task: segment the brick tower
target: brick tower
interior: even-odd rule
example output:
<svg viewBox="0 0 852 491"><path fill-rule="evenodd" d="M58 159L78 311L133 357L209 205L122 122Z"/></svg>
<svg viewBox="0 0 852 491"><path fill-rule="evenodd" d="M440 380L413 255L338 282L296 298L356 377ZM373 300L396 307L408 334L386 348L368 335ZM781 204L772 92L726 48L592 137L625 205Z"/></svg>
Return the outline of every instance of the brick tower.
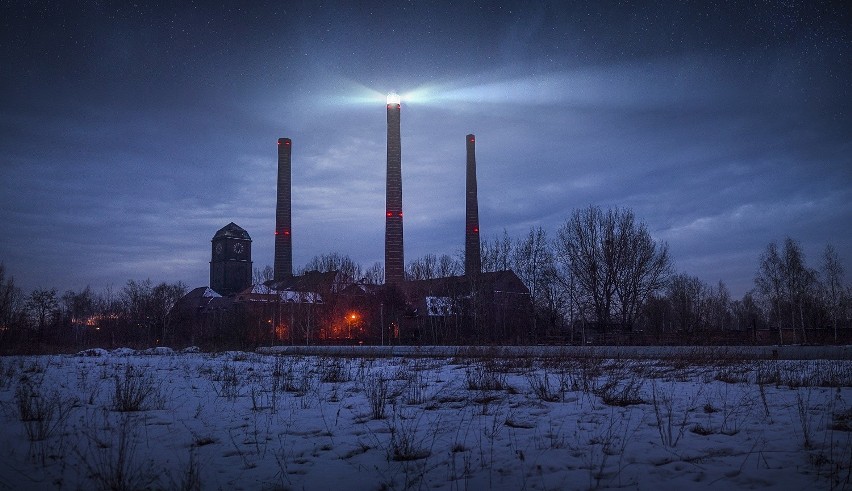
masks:
<svg viewBox="0 0 852 491"><path fill-rule="evenodd" d="M403 218L402 205L401 150L400 121L401 102L398 95L392 93L387 96L387 170L386 193L386 221L385 244L385 284L401 284L404 280Z"/></svg>
<svg viewBox="0 0 852 491"><path fill-rule="evenodd" d="M477 190L475 148L475 138L474 134L467 134L466 139L466 187L465 250L465 275L474 275L481 273L481 261Z"/></svg>
<svg viewBox="0 0 852 491"><path fill-rule="evenodd" d="M232 222L216 232L211 241L212 245L210 268L210 287L222 296L237 293L251 286L252 274L251 245L252 240L247 232L236 224Z"/></svg>
<svg viewBox="0 0 852 491"><path fill-rule="evenodd" d="M291 151L292 143L289 138L278 138L278 168L277 191L276 220L274 252L274 281L280 282L292 276L292 256L291 201Z"/></svg>

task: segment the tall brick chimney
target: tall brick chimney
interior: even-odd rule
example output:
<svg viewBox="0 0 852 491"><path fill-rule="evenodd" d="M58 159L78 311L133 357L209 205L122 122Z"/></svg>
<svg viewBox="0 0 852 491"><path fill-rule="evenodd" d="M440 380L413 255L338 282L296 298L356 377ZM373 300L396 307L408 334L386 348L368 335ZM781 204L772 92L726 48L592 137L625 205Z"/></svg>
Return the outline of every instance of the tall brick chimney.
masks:
<svg viewBox="0 0 852 491"><path fill-rule="evenodd" d="M400 121L400 112L401 108L399 95L389 94L387 100L387 170L386 193L386 221L385 244L385 284L398 284L404 282L403 216L402 207L401 150Z"/></svg>
<svg viewBox="0 0 852 491"><path fill-rule="evenodd" d="M292 267L291 192L291 151L292 143L289 138L278 138L278 171L276 217L274 263L274 281L282 281L292 276Z"/></svg>
<svg viewBox="0 0 852 491"><path fill-rule="evenodd" d="M474 134L467 134L466 139L466 187L465 250L465 275L469 276L479 274L481 270L480 236L479 229L478 207L475 150L475 138Z"/></svg>

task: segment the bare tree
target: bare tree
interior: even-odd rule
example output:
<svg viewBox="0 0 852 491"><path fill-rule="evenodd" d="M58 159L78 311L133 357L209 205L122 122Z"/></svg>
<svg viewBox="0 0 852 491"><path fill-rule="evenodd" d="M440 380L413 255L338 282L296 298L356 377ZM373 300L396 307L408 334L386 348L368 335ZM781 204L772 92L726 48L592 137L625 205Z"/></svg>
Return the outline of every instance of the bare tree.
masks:
<svg viewBox="0 0 852 491"><path fill-rule="evenodd" d="M784 288L784 265L776 243L772 241L767 247L766 251L761 255L759 269L754 281L756 288L760 295L764 297L775 312L775 320L777 324L779 336L779 343L784 345L781 317L781 305L783 300Z"/></svg>
<svg viewBox="0 0 852 491"><path fill-rule="evenodd" d="M301 269L301 274L311 271L329 272L338 271L342 276L341 281L347 283L351 283L362 279L362 269L361 265L353 260L347 255L342 255L336 252L331 253L315 256Z"/></svg>
<svg viewBox="0 0 852 491"><path fill-rule="evenodd" d="M737 330L751 330L753 335L756 336L756 329L765 322L766 317L759 305L755 300L755 296L753 291L749 291L744 294L742 300L733 301L731 307L732 313Z"/></svg>
<svg viewBox="0 0 852 491"><path fill-rule="evenodd" d="M457 276L462 273L462 265L458 260L447 254L443 254L438 259L436 267L436 273L437 277L444 277Z"/></svg>
<svg viewBox="0 0 852 491"><path fill-rule="evenodd" d="M424 256L410 261L406 268L406 279L410 281L417 280L422 280L436 278L437 257L433 254L427 254Z"/></svg>
<svg viewBox="0 0 852 491"><path fill-rule="evenodd" d="M557 259L573 276L578 290L592 308L597 322L604 328L613 324L613 319L617 319L623 327L628 328L633 324L638 306L653 293L661 289L670 273L671 263L666 243L654 242L644 223L637 223L631 210L614 208L604 212L599 207L591 206L585 209L576 210L560 229L556 243Z"/></svg>
<svg viewBox="0 0 852 491"><path fill-rule="evenodd" d="M123 328L127 327L129 319L126 313L123 295L117 293L110 284L96 296L96 311L95 316L98 329L96 329L97 333L104 341L108 339L111 346L115 346L119 340L123 341L128 332L123 332Z"/></svg>
<svg viewBox="0 0 852 491"><path fill-rule="evenodd" d="M119 337L132 337L137 339L141 336L145 337L146 341L150 343L152 335L154 331L154 322L151 317L151 291L153 287L150 278L140 282L133 280L128 280L127 284L121 289L120 298L123 309L122 316L129 330ZM120 341L128 341L128 339L120 339Z"/></svg>
<svg viewBox="0 0 852 491"><path fill-rule="evenodd" d="M570 219L560 228L556 246L558 259L575 280L576 291L582 296L582 302L590 305L596 322L605 326L611 324L612 304L615 292L611 243L612 230L601 230L612 223L604 223L604 215L598 207L591 207L587 209L574 211Z"/></svg>
<svg viewBox="0 0 852 491"><path fill-rule="evenodd" d="M26 308L32 318L37 330L38 343L41 344L43 337L48 326L55 321L59 314L59 305L56 289L37 289L32 291L26 303Z"/></svg>
<svg viewBox="0 0 852 491"><path fill-rule="evenodd" d="M720 280L716 288L709 288L707 291L705 312L707 316L706 321L707 327L719 331L727 330L731 326L732 318L732 302L729 291L724 282Z"/></svg>
<svg viewBox="0 0 852 491"><path fill-rule="evenodd" d="M63 309L63 313L68 323L72 325L85 324L89 317L93 316L96 311L96 301L95 294L88 285L78 293L71 290L66 291L61 298Z"/></svg>
<svg viewBox="0 0 852 491"><path fill-rule="evenodd" d="M6 272L4 264L0 262L0 327L3 333L7 333L21 323L24 311L24 296L20 288L16 287L12 276L6 276Z"/></svg>
<svg viewBox="0 0 852 491"><path fill-rule="evenodd" d="M554 282L551 288L554 290L553 296L554 300L554 304L558 304L567 318L568 324L570 327L570 338L573 343L576 329L579 324L580 330L580 340L582 344L586 344L585 333L585 325L588 320L586 316L588 309L588 305L584 296L580 294L577 281L570 269L564 262L556 260L558 256L554 255Z"/></svg>
<svg viewBox="0 0 852 491"><path fill-rule="evenodd" d="M719 280L717 287L716 296L717 313L718 317L718 325L720 329L733 329L734 316L733 307L734 300L731 295L730 291L724 281Z"/></svg>
<svg viewBox="0 0 852 491"><path fill-rule="evenodd" d="M636 223L633 211L616 209L609 212L616 224L610 248L615 249L610 252L614 257L616 268L615 288L620 312L620 321L622 326L632 326L640 305L653 294L662 289L671 273L671 261L668 251L668 246L663 242L655 243L651 237L644 222Z"/></svg>
<svg viewBox="0 0 852 491"><path fill-rule="evenodd" d="M538 328L538 318L541 313L547 315L545 311L556 298L549 295L551 286L555 280L555 270L553 254L545 231L540 227L531 227L527 237L516 242L512 255L513 270L529 289L532 303L535 310L533 318L533 335L539 335Z"/></svg>
<svg viewBox="0 0 852 491"><path fill-rule="evenodd" d="M459 275L462 271L461 263L456 259L451 256L444 254L439 257L433 254L427 254L424 256L410 261L406 268L406 278L409 280L420 280L442 278Z"/></svg>
<svg viewBox="0 0 852 491"><path fill-rule="evenodd" d="M368 268L367 268L364 274L363 281L367 284L379 285L384 283L384 265L380 262L376 262Z"/></svg>
<svg viewBox="0 0 852 491"><path fill-rule="evenodd" d="M148 343L164 343L168 334L169 317L173 306L187 292L187 287L181 282L170 284L164 282L154 286L150 279L139 282L130 279L122 290L121 297L124 313L132 331L126 334L137 339L142 339Z"/></svg>
<svg viewBox="0 0 852 491"><path fill-rule="evenodd" d="M502 237L495 236L490 240L482 238L480 247L481 251L482 267L483 272L505 271L510 269L512 254L512 241L507 232L504 228Z"/></svg>
<svg viewBox="0 0 852 491"><path fill-rule="evenodd" d="M807 342L805 307L813 305L817 292L817 271L807 267L804 254L798 242L789 237L784 240L784 249L780 251L775 243L770 243L761 258L760 268L755 280L756 288L773 307L779 331L779 339L783 344L783 313L789 314L790 328L795 332L799 327L802 342Z"/></svg>
<svg viewBox="0 0 852 491"><path fill-rule="evenodd" d="M786 294L791 305L791 323L795 332L796 318L798 314L803 342L807 342L807 334L804 313L804 305L807 299L815 293L817 276L815 271L807 267L804 254L799 243L791 238L786 237L784 247L784 283Z"/></svg>
<svg viewBox="0 0 852 491"><path fill-rule="evenodd" d="M832 244L827 244L823 254L822 273L823 277L822 288L824 301L829 312L834 332L834 341L838 342L838 319L841 313L843 307L842 303L844 298L843 275L844 273L843 268L837 253Z"/></svg>
<svg viewBox="0 0 852 491"><path fill-rule="evenodd" d="M170 323L170 317L174 306L186 293L188 289L184 283L180 282L172 284L163 282L154 287L151 292L152 300L151 304L153 320L160 329L160 333L158 333L160 344L174 342L173 336L168 330Z"/></svg>
<svg viewBox="0 0 852 491"><path fill-rule="evenodd" d="M274 271L273 266L267 265L262 269L254 268L252 278L252 283L256 285L263 284L274 279Z"/></svg>
<svg viewBox="0 0 852 491"><path fill-rule="evenodd" d="M680 332L692 332L702 327L704 317L703 308L705 304L704 300L707 288L706 284L696 277L683 273L672 276L667 287L667 297L671 310L673 327Z"/></svg>
<svg viewBox="0 0 852 491"><path fill-rule="evenodd" d="M61 298L63 323L64 327L70 330L76 343L82 341L86 326L94 317L97 311L97 300L95 294L88 285L84 289L78 292L71 290L66 291Z"/></svg>

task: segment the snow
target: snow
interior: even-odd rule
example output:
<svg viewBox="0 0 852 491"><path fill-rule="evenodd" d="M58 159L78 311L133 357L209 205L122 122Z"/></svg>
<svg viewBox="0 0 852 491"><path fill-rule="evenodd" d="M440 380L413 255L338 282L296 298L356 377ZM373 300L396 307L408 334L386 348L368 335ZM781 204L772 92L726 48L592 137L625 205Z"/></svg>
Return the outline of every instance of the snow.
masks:
<svg viewBox="0 0 852 491"><path fill-rule="evenodd" d="M100 348L93 348L78 352L75 356L101 357L110 355L107 350Z"/></svg>
<svg viewBox="0 0 852 491"><path fill-rule="evenodd" d="M565 358L432 356L350 357L260 354L234 351L216 354L180 353L167 349L136 352L91 350L72 356L0 357L0 485L0 489L100 488L215 489L613 489L852 489L852 360L752 360L616 359L594 356ZM119 410L121 401L139 403L133 412Z"/></svg>
<svg viewBox="0 0 852 491"><path fill-rule="evenodd" d="M446 297L426 296L427 316L448 316L454 314L456 309L455 307L456 303L452 297Z"/></svg>
<svg viewBox="0 0 852 491"><path fill-rule="evenodd" d="M322 298L318 293L312 292L306 292L285 290L279 292L282 301L294 303L310 303L312 304L323 303Z"/></svg>
<svg viewBox="0 0 852 491"><path fill-rule="evenodd" d="M208 286L203 293L201 297L210 298L219 298L222 296L210 288Z"/></svg>
<svg viewBox="0 0 852 491"><path fill-rule="evenodd" d="M270 300L267 298L257 298L257 296L263 297L278 294L282 302L297 303L322 303L322 298L318 293L310 292L287 290L277 290L263 284L257 284L252 286L248 293L255 296L249 296L248 300L268 303Z"/></svg>
<svg viewBox="0 0 852 491"><path fill-rule="evenodd" d="M139 351L138 354L143 355L152 355L161 356L174 355L175 351L168 347L164 347L160 346L158 347L154 347Z"/></svg>
<svg viewBox="0 0 852 491"><path fill-rule="evenodd" d="M123 347L122 347L111 351L112 354L116 356L129 356L138 354L138 351L131 348Z"/></svg>

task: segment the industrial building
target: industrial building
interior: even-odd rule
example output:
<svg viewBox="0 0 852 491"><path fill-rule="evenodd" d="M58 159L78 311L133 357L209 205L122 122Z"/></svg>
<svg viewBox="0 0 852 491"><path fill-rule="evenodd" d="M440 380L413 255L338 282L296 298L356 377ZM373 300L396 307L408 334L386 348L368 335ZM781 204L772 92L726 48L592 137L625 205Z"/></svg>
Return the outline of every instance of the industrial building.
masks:
<svg viewBox="0 0 852 491"><path fill-rule="evenodd" d="M532 319L529 291L512 271L482 272L476 172L475 135L466 135L466 175L464 275L406 282L404 260L401 133L401 100L397 94L389 94L387 101L387 171L385 219L385 281L383 285L367 284L357 278L348 278L339 271L293 274L292 185L292 139L278 138L278 168L273 279L257 286L252 284L251 239L248 232L232 222L216 232L211 242L210 287L195 288L176 304L171 318L177 343L264 344L284 343L301 344L511 344L525 342Z"/></svg>

